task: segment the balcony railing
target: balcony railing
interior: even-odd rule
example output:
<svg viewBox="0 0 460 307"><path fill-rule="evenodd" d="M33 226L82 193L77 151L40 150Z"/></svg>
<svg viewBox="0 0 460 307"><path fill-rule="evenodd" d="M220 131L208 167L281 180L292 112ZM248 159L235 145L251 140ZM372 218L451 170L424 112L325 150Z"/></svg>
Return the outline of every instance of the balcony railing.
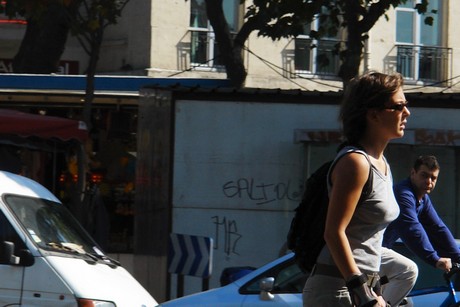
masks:
<svg viewBox="0 0 460 307"><path fill-rule="evenodd" d="M397 45L397 69L405 78L410 80L427 82L432 83L445 83L451 76L451 68L452 48L447 48L430 46L410 45Z"/></svg>
<svg viewBox="0 0 460 307"><path fill-rule="evenodd" d="M225 65L219 55L219 50L217 42L215 38L214 32L206 29L201 29L197 30L189 30L191 40L190 61L192 65L196 65L202 67L222 68ZM232 33L233 37L237 34Z"/></svg>
<svg viewBox="0 0 460 307"><path fill-rule="evenodd" d="M295 38L295 70L300 73L304 72L318 75L329 76L337 76L340 65L340 60L336 50L336 46L339 41L335 40L320 40L316 41L306 38Z"/></svg>

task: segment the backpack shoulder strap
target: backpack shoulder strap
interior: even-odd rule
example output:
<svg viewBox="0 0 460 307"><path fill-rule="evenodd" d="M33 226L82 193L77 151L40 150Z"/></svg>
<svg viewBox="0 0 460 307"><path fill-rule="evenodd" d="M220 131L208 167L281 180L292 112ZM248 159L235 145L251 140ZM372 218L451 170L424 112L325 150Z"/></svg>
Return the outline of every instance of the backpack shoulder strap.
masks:
<svg viewBox="0 0 460 307"><path fill-rule="evenodd" d="M336 157L332 163L329 169L329 171L327 177L328 188L330 188L332 185L330 178L330 175L335 165L339 160L341 158L347 154L352 153L352 152L359 153L365 156L369 164L369 175L365 185L363 188L363 191L362 196L366 196L370 194L372 192L373 178L373 166L368 155L364 150L354 146L346 146L339 151Z"/></svg>

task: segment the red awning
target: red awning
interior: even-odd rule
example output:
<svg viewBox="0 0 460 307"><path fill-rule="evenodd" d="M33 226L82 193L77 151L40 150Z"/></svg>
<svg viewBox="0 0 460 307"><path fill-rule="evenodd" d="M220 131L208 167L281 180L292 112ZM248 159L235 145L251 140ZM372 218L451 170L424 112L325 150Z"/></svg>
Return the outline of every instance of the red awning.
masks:
<svg viewBox="0 0 460 307"><path fill-rule="evenodd" d="M56 138L64 141L68 141L74 139L83 142L88 138L88 132L85 122L57 117L25 113L13 110L4 109L0 109L0 134L13 135L24 137L28 137L33 136L46 139Z"/></svg>

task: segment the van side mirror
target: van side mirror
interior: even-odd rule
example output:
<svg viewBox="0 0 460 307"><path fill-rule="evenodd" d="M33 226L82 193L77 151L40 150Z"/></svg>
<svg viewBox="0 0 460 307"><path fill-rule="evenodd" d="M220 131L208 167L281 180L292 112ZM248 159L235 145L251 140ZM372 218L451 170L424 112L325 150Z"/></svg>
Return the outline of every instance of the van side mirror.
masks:
<svg viewBox="0 0 460 307"><path fill-rule="evenodd" d="M0 262L3 264L9 264L18 265L20 260L19 257L15 256L14 253L14 248L15 246L13 242L8 241L4 241L2 245L2 249L0 255Z"/></svg>
<svg viewBox="0 0 460 307"><path fill-rule="evenodd" d="M24 249L19 251L19 256L14 255L15 243L8 241L4 241L1 247L0 256L0 263L3 264L16 265L31 266L34 262L34 258L30 251Z"/></svg>
<svg viewBox="0 0 460 307"><path fill-rule="evenodd" d="M33 265L35 261L35 259L31 252L27 249L22 249L18 251L19 255L19 259L20 257L19 265L27 267Z"/></svg>

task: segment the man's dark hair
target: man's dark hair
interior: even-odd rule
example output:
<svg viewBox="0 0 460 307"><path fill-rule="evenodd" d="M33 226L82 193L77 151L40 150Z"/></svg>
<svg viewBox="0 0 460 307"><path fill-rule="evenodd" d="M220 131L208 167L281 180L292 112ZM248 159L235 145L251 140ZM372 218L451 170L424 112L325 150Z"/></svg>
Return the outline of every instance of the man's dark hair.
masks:
<svg viewBox="0 0 460 307"><path fill-rule="evenodd" d="M419 169L422 165L426 166L429 170L439 170L440 168L440 166L435 156L431 155L423 155L425 156L420 156L416 159L414 163L413 168L416 171L420 170Z"/></svg>

